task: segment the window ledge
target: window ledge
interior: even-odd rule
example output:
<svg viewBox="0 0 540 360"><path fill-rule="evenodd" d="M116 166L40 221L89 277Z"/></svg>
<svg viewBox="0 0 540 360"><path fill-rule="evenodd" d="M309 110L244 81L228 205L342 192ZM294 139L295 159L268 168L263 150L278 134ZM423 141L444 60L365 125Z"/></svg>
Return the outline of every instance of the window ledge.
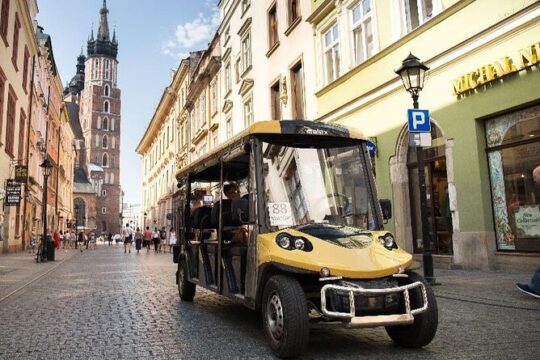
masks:
<svg viewBox="0 0 540 360"><path fill-rule="evenodd" d="M300 22L301 22L302 18L303 17L299 16L292 22L284 33L287 36L297 27Z"/></svg>
<svg viewBox="0 0 540 360"><path fill-rule="evenodd" d="M276 41L268 51L266 54L266 56L267 58L271 56L276 50L279 47L280 43L279 41Z"/></svg>
<svg viewBox="0 0 540 360"><path fill-rule="evenodd" d="M249 65L243 72L240 76L241 79L243 79L248 75L252 68L252 65Z"/></svg>

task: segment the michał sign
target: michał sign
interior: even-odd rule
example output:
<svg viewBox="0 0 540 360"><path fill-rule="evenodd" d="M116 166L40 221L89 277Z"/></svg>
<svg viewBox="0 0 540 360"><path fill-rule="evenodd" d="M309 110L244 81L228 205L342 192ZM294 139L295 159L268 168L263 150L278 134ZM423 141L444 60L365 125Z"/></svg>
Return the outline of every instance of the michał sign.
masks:
<svg viewBox="0 0 540 360"><path fill-rule="evenodd" d="M459 95L465 93L494 80L499 79L522 70L528 67L540 64L540 41L527 47L519 50L516 59L516 63L511 57L506 56L499 60L482 66L472 72L468 73L453 81L453 90L455 95Z"/></svg>
<svg viewBox="0 0 540 360"><path fill-rule="evenodd" d="M16 181L12 179L8 179L7 182L5 200L6 198L6 206L18 206L20 205L21 195L21 184Z"/></svg>

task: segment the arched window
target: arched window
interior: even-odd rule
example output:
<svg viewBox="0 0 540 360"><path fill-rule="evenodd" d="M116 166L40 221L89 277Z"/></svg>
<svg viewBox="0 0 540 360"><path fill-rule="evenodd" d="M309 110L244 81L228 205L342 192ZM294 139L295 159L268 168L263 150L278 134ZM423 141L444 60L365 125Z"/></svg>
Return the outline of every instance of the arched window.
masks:
<svg viewBox="0 0 540 360"><path fill-rule="evenodd" d="M109 104L110 105L108 100L105 100L104 103L103 107L103 111L106 113L109 113L110 109L110 108Z"/></svg>
<svg viewBox="0 0 540 360"><path fill-rule="evenodd" d="M102 166L104 167L108 167L109 159L108 160L108 156L105 152L102 157Z"/></svg>
<svg viewBox="0 0 540 360"><path fill-rule="evenodd" d="M107 83L104 87L104 96L109 97L110 95L110 88L108 84Z"/></svg>
<svg viewBox="0 0 540 360"><path fill-rule="evenodd" d="M104 135L102 139L102 148L107 149L108 147L108 139L107 135Z"/></svg>
<svg viewBox="0 0 540 360"><path fill-rule="evenodd" d="M81 198L75 198L74 201L74 207L75 215L76 227L79 228L84 228L86 225L86 206L85 201Z"/></svg>
<svg viewBox="0 0 540 360"><path fill-rule="evenodd" d="M107 117L104 117L102 122L102 126L103 130L108 131L109 129L109 121Z"/></svg>

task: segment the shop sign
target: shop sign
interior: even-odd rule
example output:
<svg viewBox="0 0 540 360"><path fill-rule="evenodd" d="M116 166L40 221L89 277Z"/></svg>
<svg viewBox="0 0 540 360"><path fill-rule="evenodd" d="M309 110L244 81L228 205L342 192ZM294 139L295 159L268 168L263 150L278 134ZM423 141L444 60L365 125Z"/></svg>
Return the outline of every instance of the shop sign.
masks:
<svg viewBox="0 0 540 360"><path fill-rule="evenodd" d="M15 166L15 181L19 182L20 183L25 183L27 182L28 174L28 167L26 166L19 165Z"/></svg>
<svg viewBox="0 0 540 360"><path fill-rule="evenodd" d="M18 206L20 205L21 195L21 184L12 179L8 179L7 181L6 192L6 206Z"/></svg>
<svg viewBox="0 0 540 360"><path fill-rule="evenodd" d="M517 233L517 238L534 237L540 237L540 206L536 205L530 205L528 206L520 206L515 214L515 221Z"/></svg>
<svg viewBox="0 0 540 360"><path fill-rule="evenodd" d="M519 50L517 56L517 63L511 57L506 56L499 60L482 66L475 70L453 81L453 90L455 95L459 95L472 90L480 86L488 83L494 80L503 78L509 75L520 71L528 67L540 64L540 42Z"/></svg>

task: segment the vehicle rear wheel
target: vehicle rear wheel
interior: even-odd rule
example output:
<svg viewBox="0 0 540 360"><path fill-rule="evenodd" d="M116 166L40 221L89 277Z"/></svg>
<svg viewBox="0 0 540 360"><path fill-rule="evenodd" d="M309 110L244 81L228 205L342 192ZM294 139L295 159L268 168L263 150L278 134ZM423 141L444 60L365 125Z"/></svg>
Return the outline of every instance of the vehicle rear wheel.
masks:
<svg viewBox="0 0 540 360"><path fill-rule="evenodd" d="M430 343L434 337L436 333L438 325L438 312L436 299L432 290L423 277L415 273L410 272L408 279L399 285L409 284L418 281L422 282L426 288L428 307L426 311L414 317L414 323L410 325L392 326L387 326L386 330L388 334L396 344L408 348L420 348ZM410 298L411 308L417 308L423 305L422 291L418 289L410 290Z"/></svg>
<svg viewBox="0 0 540 360"><path fill-rule="evenodd" d="M178 280L177 278L179 297L180 295L181 300L186 301L192 301L195 295L196 285L192 283L187 280L187 275L185 263L184 261L180 261L178 267Z"/></svg>
<svg viewBox="0 0 540 360"><path fill-rule="evenodd" d="M309 336L308 311L304 291L296 279L281 275L274 275L267 282L264 289L262 307L262 312L264 328L265 333L271 348L275 355L281 358L287 358L299 356L304 350L307 344Z"/></svg>

